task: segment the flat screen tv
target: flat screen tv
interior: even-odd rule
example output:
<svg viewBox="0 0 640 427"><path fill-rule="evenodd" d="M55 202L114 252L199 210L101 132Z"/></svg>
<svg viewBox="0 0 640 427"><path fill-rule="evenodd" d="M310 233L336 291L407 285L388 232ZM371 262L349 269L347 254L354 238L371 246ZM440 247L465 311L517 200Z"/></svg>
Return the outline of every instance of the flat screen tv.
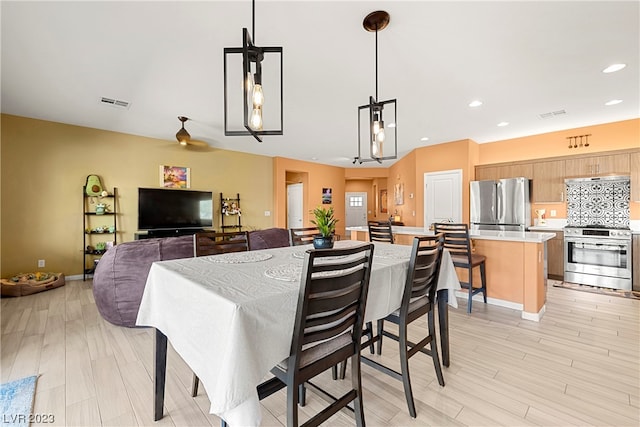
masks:
<svg viewBox="0 0 640 427"><path fill-rule="evenodd" d="M209 191L201 191L170 189L148 188L139 188L138 195L138 230L161 231L199 229L213 227L213 194Z"/></svg>

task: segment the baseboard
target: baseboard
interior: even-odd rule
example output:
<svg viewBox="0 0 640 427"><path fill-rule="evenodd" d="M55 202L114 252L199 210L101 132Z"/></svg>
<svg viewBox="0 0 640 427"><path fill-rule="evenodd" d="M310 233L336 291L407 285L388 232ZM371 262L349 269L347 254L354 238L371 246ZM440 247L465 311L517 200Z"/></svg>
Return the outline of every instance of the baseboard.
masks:
<svg viewBox="0 0 640 427"><path fill-rule="evenodd" d="M83 275L79 274L81 275L75 275L65 276L66 280L83 280ZM92 278L93 277L92 275L88 275L88 278Z"/></svg>
<svg viewBox="0 0 640 427"><path fill-rule="evenodd" d="M545 306L537 313L531 313L523 311L523 304L489 297L487 297L487 304L489 304L519 311L521 312L521 317L526 320L529 320L538 322L543 316L545 312ZM468 299L468 293L461 291L456 291L456 297L466 300ZM484 303L484 300L482 294L478 294L473 296L473 301L476 302Z"/></svg>

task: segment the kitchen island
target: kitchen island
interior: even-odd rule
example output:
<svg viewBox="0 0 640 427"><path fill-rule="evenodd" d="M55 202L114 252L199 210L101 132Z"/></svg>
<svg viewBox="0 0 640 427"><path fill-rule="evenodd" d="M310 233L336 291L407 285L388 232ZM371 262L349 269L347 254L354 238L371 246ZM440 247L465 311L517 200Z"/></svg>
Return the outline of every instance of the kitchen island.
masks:
<svg viewBox="0 0 640 427"><path fill-rule="evenodd" d="M470 231L476 253L486 256L487 300L489 304L498 305L519 310L523 319L539 321L544 314L546 298L545 251L545 242L555 237L555 233L496 231L495 230ZM392 230L396 244L410 245L415 236L433 235L433 231L418 227L394 226ZM368 241L368 227L347 227L346 231L351 233L351 240ZM468 282L466 270L457 270L461 281ZM480 283L479 270L474 268L474 283ZM467 298L464 290L460 292L459 296ZM482 301L482 296L478 295L473 298Z"/></svg>

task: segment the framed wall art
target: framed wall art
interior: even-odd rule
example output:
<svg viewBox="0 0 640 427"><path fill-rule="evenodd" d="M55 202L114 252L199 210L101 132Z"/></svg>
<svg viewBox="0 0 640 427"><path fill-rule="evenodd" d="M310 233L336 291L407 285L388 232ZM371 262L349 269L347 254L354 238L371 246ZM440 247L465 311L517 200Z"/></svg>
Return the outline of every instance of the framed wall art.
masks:
<svg viewBox="0 0 640 427"><path fill-rule="evenodd" d="M380 190L380 212L383 213L388 213L388 198L387 191L385 188L384 190Z"/></svg>
<svg viewBox="0 0 640 427"><path fill-rule="evenodd" d="M403 205L404 201L404 187L403 183L396 183L394 187L394 195L395 205Z"/></svg>
<svg viewBox="0 0 640 427"><path fill-rule="evenodd" d="M331 204L332 202L332 189L330 188L323 188L322 197L322 204Z"/></svg>
<svg viewBox="0 0 640 427"><path fill-rule="evenodd" d="M177 166L160 165L160 185L165 188L180 188L185 189L190 188L190 168Z"/></svg>

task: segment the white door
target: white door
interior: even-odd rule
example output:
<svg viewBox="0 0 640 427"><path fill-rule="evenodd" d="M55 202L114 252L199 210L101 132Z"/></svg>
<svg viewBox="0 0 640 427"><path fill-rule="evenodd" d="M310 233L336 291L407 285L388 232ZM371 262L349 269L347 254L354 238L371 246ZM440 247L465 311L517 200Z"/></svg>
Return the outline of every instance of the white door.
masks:
<svg viewBox="0 0 640 427"><path fill-rule="evenodd" d="M367 226L367 192L348 192L345 196L345 215L346 227L361 226Z"/></svg>
<svg viewBox="0 0 640 427"><path fill-rule="evenodd" d="M424 199L424 225L427 229L432 223L439 222L447 222L462 223L462 170L451 170L447 171L428 173L424 173L424 184L425 188Z"/></svg>
<svg viewBox="0 0 640 427"><path fill-rule="evenodd" d="M296 184L291 184L287 185L287 228L303 228L303 183L298 183Z"/></svg>

